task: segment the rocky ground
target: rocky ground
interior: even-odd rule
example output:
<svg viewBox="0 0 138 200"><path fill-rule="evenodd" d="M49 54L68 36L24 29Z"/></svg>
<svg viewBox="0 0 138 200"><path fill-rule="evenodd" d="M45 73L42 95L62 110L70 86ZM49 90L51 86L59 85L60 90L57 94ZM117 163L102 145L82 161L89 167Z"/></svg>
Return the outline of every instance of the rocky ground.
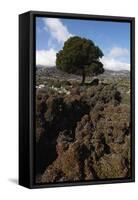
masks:
<svg viewBox="0 0 138 200"><path fill-rule="evenodd" d="M44 76L39 76L39 82L42 77L41 83L48 82L36 90L36 172L36 182L43 183L69 181L92 180L115 178L125 178L131 175L131 150L130 109L130 89L128 77L117 77L118 82L114 77L115 81L100 80L95 85L89 84L82 86L78 85L79 78L77 81L68 79L64 80L54 78L54 80L47 76L44 80Z"/></svg>

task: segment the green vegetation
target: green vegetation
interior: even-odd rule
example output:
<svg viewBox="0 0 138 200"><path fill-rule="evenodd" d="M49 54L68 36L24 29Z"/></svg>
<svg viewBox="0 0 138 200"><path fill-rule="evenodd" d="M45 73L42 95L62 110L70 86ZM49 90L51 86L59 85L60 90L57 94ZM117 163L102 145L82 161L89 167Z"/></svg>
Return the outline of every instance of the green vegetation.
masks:
<svg viewBox="0 0 138 200"><path fill-rule="evenodd" d="M99 58L102 58L103 54L103 53L99 47L97 46L95 46L94 42L88 39L77 37L79 36L75 36L70 38L64 43L64 45L63 49L58 52L57 55L56 65L58 69L62 70L68 73L82 74L82 80L81 84L84 84L85 80L85 76L88 74L95 75L93 76L100 74L104 72L103 64L100 62Z"/></svg>

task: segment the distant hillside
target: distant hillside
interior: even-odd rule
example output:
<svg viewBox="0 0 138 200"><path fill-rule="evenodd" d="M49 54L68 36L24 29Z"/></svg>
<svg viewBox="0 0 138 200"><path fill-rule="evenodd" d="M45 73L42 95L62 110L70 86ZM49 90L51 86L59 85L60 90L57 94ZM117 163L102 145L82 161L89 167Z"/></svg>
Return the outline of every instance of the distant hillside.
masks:
<svg viewBox="0 0 138 200"><path fill-rule="evenodd" d="M62 77L67 78L65 77L70 78L78 78L76 79L80 78L80 76L72 74L67 74L67 73L57 69L56 67L51 67L37 66L37 75L41 75L51 77ZM109 70L105 70L105 72L101 75L98 77L105 77L116 76L120 77L118 76L123 77L121 76L129 78L130 76L130 72L127 70L115 71Z"/></svg>
<svg viewBox="0 0 138 200"><path fill-rule="evenodd" d="M117 75L115 76L120 75L124 75L127 76L125 75L129 76L130 74L131 73L127 70L114 71L112 70L105 70L104 74L109 75Z"/></svg>

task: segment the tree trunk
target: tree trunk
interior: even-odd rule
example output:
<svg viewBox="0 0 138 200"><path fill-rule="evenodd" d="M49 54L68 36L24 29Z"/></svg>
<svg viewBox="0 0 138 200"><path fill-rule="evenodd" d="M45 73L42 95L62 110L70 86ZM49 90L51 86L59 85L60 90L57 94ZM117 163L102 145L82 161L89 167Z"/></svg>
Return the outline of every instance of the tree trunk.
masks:
<svg viewBox="0 0 138 200"><path fill-rule="evenodd" d="M83 67L82 72L82 80L81 85L83 85L85 81L85 69Z"/></svg>

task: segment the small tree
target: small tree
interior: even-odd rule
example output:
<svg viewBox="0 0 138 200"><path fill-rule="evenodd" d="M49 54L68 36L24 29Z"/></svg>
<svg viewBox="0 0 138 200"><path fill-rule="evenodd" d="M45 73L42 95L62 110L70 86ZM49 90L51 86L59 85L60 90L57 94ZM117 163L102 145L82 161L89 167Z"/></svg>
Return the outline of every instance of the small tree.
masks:
<svg viewBox="0 0 138 200"><path fill-rule="evenodd" d="M57 68L68 73L80 74L81 72L82 76L82 80L81 84L84 84L86 75L96 75L100 74L104 72L103 64L101 63L99 59L102 58L103 54L103 53L99 47L97 46L95 46L94 42L88 39L79 37L77 36L76 36L69 38L64 44L63 49L58 52L56 56L56 64Z"/></svg>

